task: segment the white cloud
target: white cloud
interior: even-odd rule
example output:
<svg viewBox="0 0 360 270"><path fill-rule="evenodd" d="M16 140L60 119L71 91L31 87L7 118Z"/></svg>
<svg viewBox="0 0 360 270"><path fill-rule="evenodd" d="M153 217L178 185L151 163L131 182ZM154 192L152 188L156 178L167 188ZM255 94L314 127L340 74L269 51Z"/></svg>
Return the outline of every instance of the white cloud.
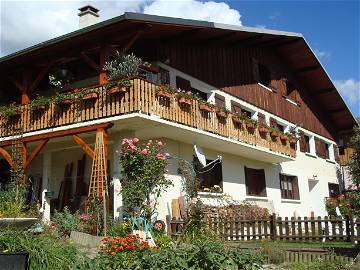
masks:
<svg viewBox="0 0 360 270"><path fill-rule="evenodd" d="M241 25L241 17L240 12L234 9L231 9L229 5L223 2L204 1L190 0L181 0L183 1L175 0L157 0L144 7L144 13L148 14L159 15L182 18L200 20L210 21L220 23L228 24Z"/></svg>
<svg viewBox="0 0 360 270"><path fill-rule="evenodd" d="M358 81L354 79L348 79L346 80L335 80L334 83L337 88L344 99L351 105L356 105L360 106L360 81Z"/></svg>
<svg viewBox="0 0 360 270"><path fill-rule="evenodd" d="M319 59L329 59L331 56L331 52L325 50L321 50L315 49L314 52Z"/></svg>
<svg viewBox="0 0 360 270"><path fill-rule="evenodd" d="M100 10L100 20L105 20L122 14L127 11L134 12L142 12L150 14L184 18L211 21L232 24L241 25L240 14L237 10L231 9L229 5L223 2L188 0L173 1L171 0L140 0L118 1L114 0L106 1L83 1L79 0L57 1L20 1L0 0L0 16L1 20L0 33L0 56L2 56L78 29L78 8L87 4L91 4Z"/></svg>

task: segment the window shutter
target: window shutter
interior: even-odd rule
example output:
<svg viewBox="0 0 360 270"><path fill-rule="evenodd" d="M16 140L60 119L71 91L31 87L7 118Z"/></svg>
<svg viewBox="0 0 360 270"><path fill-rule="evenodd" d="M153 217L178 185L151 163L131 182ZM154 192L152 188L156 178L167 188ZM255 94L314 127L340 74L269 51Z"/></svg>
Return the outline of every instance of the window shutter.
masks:
<svg viewBox="0 0 360 270"><path fill-rule="evenodd" d="M319 139L315 137L315 147L316 155L317 155L321 157L321 148L320 141Z"/></svg>
<svg viewBox="0 0 360 270"><path fill-rule="evenodd" d="M231 112L234 113L241 113L241 107L239 103L232 101L231 102Z"/></svg>
<svg viewBox="0 0 360 270"><path fill-rule="evenodd" d="M266 122L265 115L261 113L258 113L258 122L261 124L266 124Z"/></svg>
<svg viewBox="0 0 360 270"><path fill-rule="evenodd" d="M222 95L215 94L215 102L216 106L220 107L224 107L225 105L225 97L221 96Z"/></svg>
<svg viewBox="0 0 360 270"><path fill-rule="evenodd" d="M303 131L299 131L300 141L300 151L305 153L307 149L306 144L305 135Z"/></svg>
<svg viewBox="0 0 360 270"><path fill-rule="evenodd" d="M256 196L261 196L266 197L266 186L265 175L264 170L260 169L261 170L253 169L245 167L245 181L247 193L247 195Z"/></svg>
<svg viewBox="0 0 360 270"><path fill-rule="evenodd" d="M299 192L298 184L298 180L296 176L294 176L292 182L293 198L293 199L298 200L300 199Z"/></svg>
<svg viewBox="0 0 360 270"><path fill-rule="evenodd" d="M259 82L260 81L259 68L259 64L257 60L258 59L252 58L252 64L253 74L253 78L255 82Z"/></svg>
<svg viewBox="0 0 360 270"><path fill-rule="evenodd" d="M190 81L187 80L181 77L177 76L176 77L176 87L182 89L180 90L191 91L192 89Z"/></svg>
<svg viewBox="0 0 360 270"><path fill-rule="evenodd" d="M257 172L257 182L256 180L258 190L258 194L261 196L265 197L267 196L266 189L266 185L265 174L264 170L256 170Z"/></svg>
<svg viewBox="0 0 360 270"><path fill-rule="evenodd" d="M334 148L334 154L335 162L336 160L339 164L339 149L337 145L334 145L333 150Z"/></svg>

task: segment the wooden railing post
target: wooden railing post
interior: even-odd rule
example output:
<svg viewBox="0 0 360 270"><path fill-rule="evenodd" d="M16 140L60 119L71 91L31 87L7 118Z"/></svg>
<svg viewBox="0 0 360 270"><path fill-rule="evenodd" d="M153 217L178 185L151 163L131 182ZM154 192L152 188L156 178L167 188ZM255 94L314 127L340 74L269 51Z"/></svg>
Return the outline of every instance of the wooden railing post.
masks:
<svg viewBox="0 0 360 270"><path fill-rule="evenodd" d="M272 240L276 240L277 236L277 228L276 215L274 212L271 216L270 228L271 234L271 238Z"/></svg>
<svg viewBox="0 0 360 270"><path fill-rule="evenodd" d="M355 241L354 236L355 230L354 221L352 213L348 213L350 214L346 216L346 236L347 234L346 240L347 242L351 242L354 243Z"/></svg>

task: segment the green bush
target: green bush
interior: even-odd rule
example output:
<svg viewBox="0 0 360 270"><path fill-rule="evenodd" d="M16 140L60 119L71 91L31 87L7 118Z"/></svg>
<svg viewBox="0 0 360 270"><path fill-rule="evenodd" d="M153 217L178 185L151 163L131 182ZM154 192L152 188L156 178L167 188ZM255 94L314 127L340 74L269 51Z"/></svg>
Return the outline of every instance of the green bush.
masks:
<svg viewBox="0 0 360 270"><path fill-rule="evenodd" d="M265 240L261 242L261 249L260 247L261 253L263 253L267 259L268 262L277 264L281 263L285 261L285 251L278 246L277 243L269 240Z"/></svg>
<svg viewBox="0 0 360 270"><path fill-rule="evenodd" d="M30 269L39 270L46 269L69 269L76 261L76 251L75 247L60 240L46 235L35 235L22 231L15 231L4 231L0 232L0 251L15 252L25 251L29 253L29 257Z"/></svg>
<svg viewBox="0 0 360 270"><path fill-rule="evenodd" d="M60 212L56 211L53 216L52 221L54 224L56 229L60 234L65 235L70 235L71 231L75 231L79 230L80 226L80 218L78 213L73 214L69 211L67 207L65 207L62 212Z"/></svg>
<svg viewBox="0 0 360 270"><path fill-rule="evenodd" d="M335 261L327 261L323 259L318 259L313 262L305 263L294 263L286 264L285 267L290 270L354 270L359 269L359 266L352 263L346 263L339 260Z"/></svg>

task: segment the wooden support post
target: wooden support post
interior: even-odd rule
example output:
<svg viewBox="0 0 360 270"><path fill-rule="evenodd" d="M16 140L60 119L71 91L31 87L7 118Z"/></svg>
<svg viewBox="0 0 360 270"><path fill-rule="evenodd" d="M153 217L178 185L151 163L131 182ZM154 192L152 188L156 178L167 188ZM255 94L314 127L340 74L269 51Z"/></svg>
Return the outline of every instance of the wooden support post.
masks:
<svg viewBox="0 0 360 270"><path fill-rule="evenodd" d="M13 166L13 161L11 156L4 148L0 147L0 155L4 157L4 158L8 163L12 168Z"/></svg>
<svg viewBox="0 0 360 270"><path fill-rule="evenodd" d="M38 155L40 153L47 143L49 139L43 139L45 140L41 140L40 142L32 152L29 157L26 161L24 167L24 171L26 170L31 163Z"/></svg>
<svg viewBox="0 0 360 270"><path fill-rule="evenodd" d="M270 225L271 227L270 226L271 238L272 240L276 240L277 230L276 214L275 213L271 215L271 220Z"/></svg>
<svg viewBox="0 0 360 270"><path fill-rule="evenodd" d="M99 66L100 70L99 75L99 83L100 85L104 85L108 83L108 79L105 71L103 68L104 64L108 61L110 52L109 47L110 46L104 45L100 47L100 57Z"/></svg>
<svg viewBox="0 0 360 270"><path fill-rule="evenodd" d="M92 159L94 159L94 152L86 142L82 140L79 136L75 135L72 135L73 140L79 145L88 156Z"/></svg>

